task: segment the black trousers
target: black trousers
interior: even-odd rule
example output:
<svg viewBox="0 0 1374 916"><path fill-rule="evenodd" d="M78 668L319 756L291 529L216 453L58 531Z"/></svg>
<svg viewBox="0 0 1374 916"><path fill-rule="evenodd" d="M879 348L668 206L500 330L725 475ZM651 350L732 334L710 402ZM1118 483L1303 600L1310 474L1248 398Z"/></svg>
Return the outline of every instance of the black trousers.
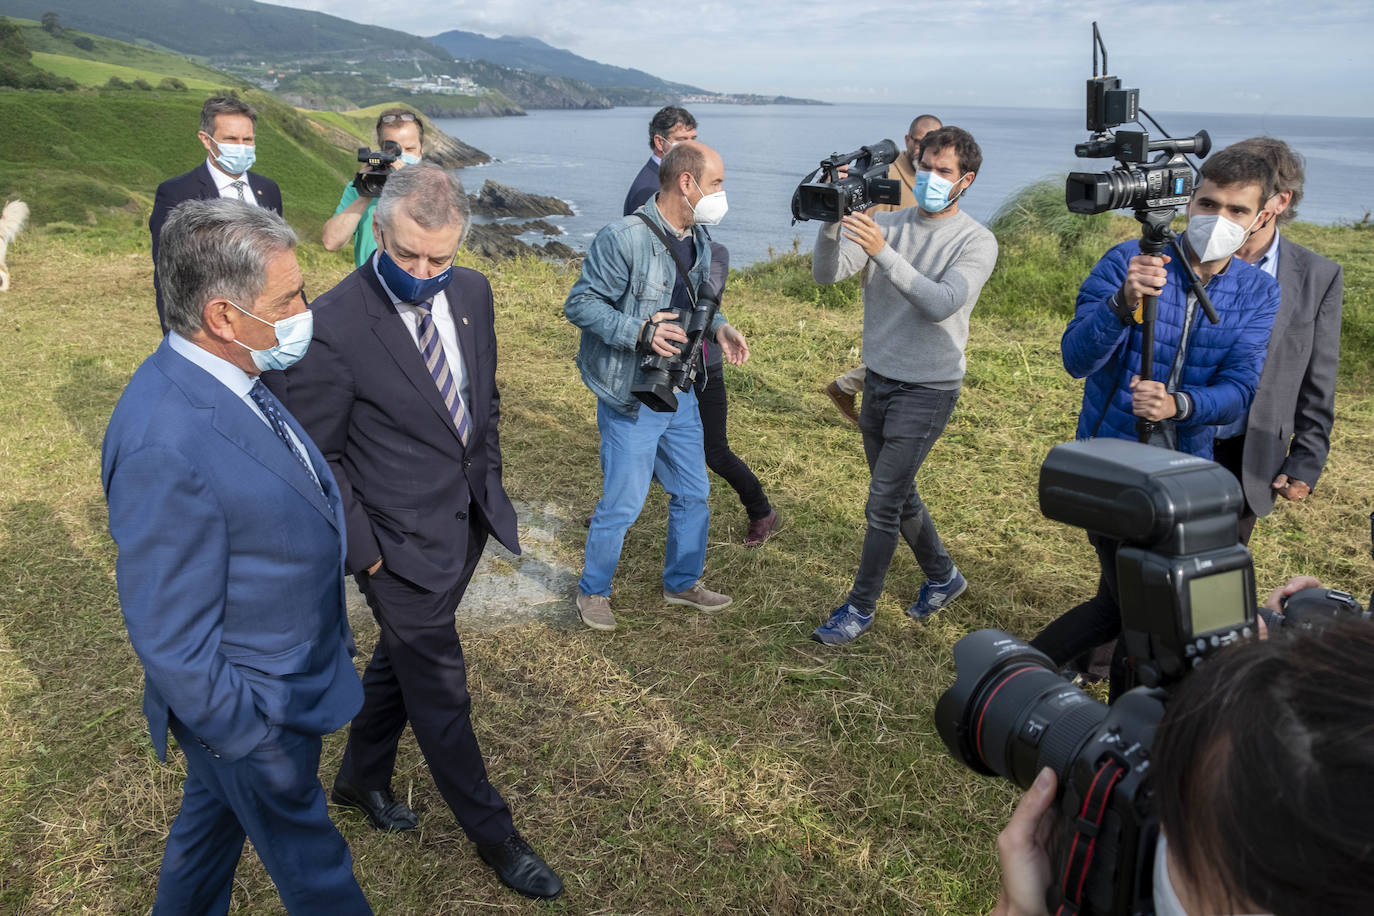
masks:
<svg viewBox="0 0 1374 916"><path fill-rule="evenodd" d="M727 393L721 365L706 366L704 381L699 377L696 386L699 411L703 428L706 462L709 469L722 478L736 491L751 522L767 517L772 508L756 475L730 448L727 433Z"/></svg>
<svg viewBox="0 0 1374 916"><path fill-rule="evenodd" d="M1098 554L1100 566L1099 586L1095 595L1054 620L1030 641L1030 645L1048 655L1056 666L1064 666L1081 654L1117 639L1122 629L1117 572L1115 564L1119 541L1089 533L1088 538ZM1110 694L1114 699L1130 685L1123 643L1118 643L1112 659L1110 681Z"/></svg>
<svg viewBox="0 0 1374 916"><path fill-rule="evenodd" d="M389 788L400 736L408 721L440 792L470 840L480 844L499 843L514 831L511 814L503 798L488 781L482 754L470 721L470 703L462 648L453 616L482 554L488 534L475 508L470 514L466 562L459 582L444 592L431 592L389 573L384 565L375 575L359 574L356 579L380 627L380 639L362 679L365 695L363 707L352 723L339 777L363 789Z"/></svg>

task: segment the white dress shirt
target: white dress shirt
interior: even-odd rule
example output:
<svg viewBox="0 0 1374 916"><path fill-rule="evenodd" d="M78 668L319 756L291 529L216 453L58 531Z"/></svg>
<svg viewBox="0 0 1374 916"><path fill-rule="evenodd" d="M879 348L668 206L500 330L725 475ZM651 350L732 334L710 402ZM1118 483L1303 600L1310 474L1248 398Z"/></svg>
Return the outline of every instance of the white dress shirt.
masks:
<svg viewBox="0 0 1374 916"><path fill-rule="evenodd" d="M204 370L221 383L244 402L277 437L276 431L250 394L255 380L237 366L213 354L173 331L168 334L169 345L177 353ZM310 462L307 449L289 425L283 425L301 457L305 459L306 467L319 487L319 479Z"/></svg>
<svg viewBox="0 0 1374 916"><path fill-rule="evenodd" d="M441 292L433 298L431 314L449 370L466 410L470 411L471 395L451 309L449 309L445 292ZM414 305L401 301L385 282L377 268L380 252L373 254L372 267L419 350L419 328L421 313Z"/></svg>
<svg viewBox="0 0 1374 916"><path fill-rule="evenodd" d="M205 164L218 189L220 197L235 200L240 200L238 192L232 185L235 181L241 181L243 185L243 201L258 207L256 194L248 180L246 171L236 179L228 175L216 166L208 156Z"/></svg>

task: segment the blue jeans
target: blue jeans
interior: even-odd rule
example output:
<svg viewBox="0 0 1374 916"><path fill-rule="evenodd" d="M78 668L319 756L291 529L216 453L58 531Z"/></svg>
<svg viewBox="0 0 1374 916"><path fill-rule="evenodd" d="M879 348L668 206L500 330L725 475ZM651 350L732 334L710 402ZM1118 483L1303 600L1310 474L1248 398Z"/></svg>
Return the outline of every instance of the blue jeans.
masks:
<svg viewBox="0 0 1374 916"><path fill-rule="evenodd" d="M671 413L657 413L642 406L633 417L623 414L598 399L597 422L601 438L600 455L603 473L603 494L591 519L586 542L584 570L578 585L583 594L608 596L627 531L642 511L652 480L656 477L670 496L663 581L666 591L677 593L691 588L700 578L704 567L709 521L709 489L704 454L703 433L695 392L678 392L678 409Z"/></svg>
<svg viewBox="0 0 1374 916"><path fill-rule="evenodd" d="M959 397L960 389L938 389L889 379L868 369L859 423L872 478L865 511L867 527L859 568L847 603L867 615L875 610L899 537L906 541L928 581L947 582L955 567L940 539L930 515L915 488L915 475L943 430Z"/></svg>

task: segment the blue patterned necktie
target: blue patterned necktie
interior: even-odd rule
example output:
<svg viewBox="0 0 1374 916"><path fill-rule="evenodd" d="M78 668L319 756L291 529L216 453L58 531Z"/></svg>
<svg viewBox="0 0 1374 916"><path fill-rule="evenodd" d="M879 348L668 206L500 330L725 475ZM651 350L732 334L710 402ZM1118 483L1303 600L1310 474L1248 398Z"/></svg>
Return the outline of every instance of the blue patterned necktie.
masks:
<svg viewBox="0 0 1374 916"><path fill-rule="evenodd" d="M455 380L449 368L432 316L433 299L411 303L420 313L419 330L419 346L421 354L458 431L461 443L466 447L469 441L470 423L463 401Z"/></svg>
<svg viewBox="0 0 1374 916"><path fill-rule="evenodd" d="M249 392L250 396L260 409L275 432L300 464L317 487L322 487L304 457L291 439L277 402L259 378L253 384Z"/></svg>

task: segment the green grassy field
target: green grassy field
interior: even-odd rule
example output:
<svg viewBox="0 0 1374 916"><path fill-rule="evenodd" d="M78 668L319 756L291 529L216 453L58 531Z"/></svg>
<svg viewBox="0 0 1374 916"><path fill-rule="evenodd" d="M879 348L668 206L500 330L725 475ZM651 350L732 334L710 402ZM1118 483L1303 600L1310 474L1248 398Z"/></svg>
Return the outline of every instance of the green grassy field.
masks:
<svg viewBox="0 0 1374 916"><path fill-rule="evenodd" d="M20 26L24 42L35 54L35 63L54 72L59 72L42 61L57 56L71 60L58 62L58 66L69 68L75 72L61 73L85 85L99 85L112 74L130 80L140 76L155 85L166 76L180 78L190 88L217 88L225 86L247 87L246 83L234 77L198 63L175 52L137 45L102 36L64 29L62 35L54 35L44 31L38 22L13 17L10 21ZM95 64L102 64L138 71L131 76L117 70L108 71L97 81L93 81L102 70ZM89 51L75 45L72 40L84 36L94 45ZM87 61L89 69L81 70L77 61Z"/></svg>
<svg viewBox="0 0 1374 916"><path fill-rule="evenodd" d="M0 198L20 197L30 204L33 222L52 231L101 236L112 247L137 238L147 245L146 223L157 184L204 161L205 152L196 136L205 91L88 91L69 93L39 93L0 89L0 123L24 125L24 141L0 144ZM257 170L279 181L287 216L302 232L317 238L320 226L333 212L341 189L356 165L351 154L329 140L327 130L339 135L339 124L317 125L301 112L255 90L244 96L259 110Z"/></svg>
<svg viewBox="0 0 1374 916"><path fill-rule="evenodd" d="M739 547L747 520L732 492L715 480L706 581L735 595L735 605L715 618L668 608L659 601L665 498L657 489L628 538L613 596L622 626L611 635L582 630L569 608L562 622L464 634L476 723L493 781L512 803L520 828L564 876L569 891L554 905L533 904L502 890L482 866L438 797L412 738L403 739L394 787L420 811L424 828L411 836L380 836L338 811L362 884L379 913L982 913L996 897L994 838L1017 795L1010 785L976 776L948 758L930 720L934 700L953 678L949 649L968 630L994 625L1025 636L1093 590L1097 566L1082 534L1041 518L1035 502L1037 467L1052 444L1072 437L1081 388L1060 367L1057 344L1082 263L1062 264L1065 243L1032 219L1002 228L1002 262L974 316L965 387L953 420L918 480L970 592L922 626L901 614L922 580L910 556L898 551L872 633L837 652L808 641L807 634L844 596L859 557L867 474L857 433L839 419L819 388L858 359L860 311L852 290L819 294L798 257L733 275L724 310L751 341L750 363L729 371L732 444L759 474L783 518L782 532L761 551ZM103 425L131 372L157 343L149 262L133 237L93 236L50 226L22 236L9 252L14 291L0 297L0 549L7 560L0 581L0 913L143 913L151 903L165 834L179 799L182 759L154 760L140 709L141 673L120 619L98 470ZM594 403L571 365L577 334L560 312L573 272L544 262L479 265L492 279L498 310L506 481L514 497L565 521L545 559L580 567L583 516L600 493ZM1262 588L1304 571L1366 596L1374 584L1366 518L1374 485L1370 230L1295 226L1290 234L1347 265L1347 323L1332 461L1309 503L1281 507L1260 525L1253 543ZM270 880L249 851L235 890L236 913L282 913ZM346 272L348 259L310 246L302 252L308 287L325 290ZM1134 226L1104 219L1069 245L1086 257ZM327 738L321 775L332 780L343 745L341 734ZM364 658L377 636L371 621L356 621Z"/></svg>
<svg viewBox="0 0 1374 916"><path fill-rule="evenodd" d="M32 58L34 64L56 75L69 78L84 86L93 87L101 86L113 76L131 82L140 78L155 87L167 74L155 71L139 69L124 65L66 55L35 51ZM189 90L214 90L223 87L227 81L222 78L217 80L189 77L180 77Z"/></svg>

